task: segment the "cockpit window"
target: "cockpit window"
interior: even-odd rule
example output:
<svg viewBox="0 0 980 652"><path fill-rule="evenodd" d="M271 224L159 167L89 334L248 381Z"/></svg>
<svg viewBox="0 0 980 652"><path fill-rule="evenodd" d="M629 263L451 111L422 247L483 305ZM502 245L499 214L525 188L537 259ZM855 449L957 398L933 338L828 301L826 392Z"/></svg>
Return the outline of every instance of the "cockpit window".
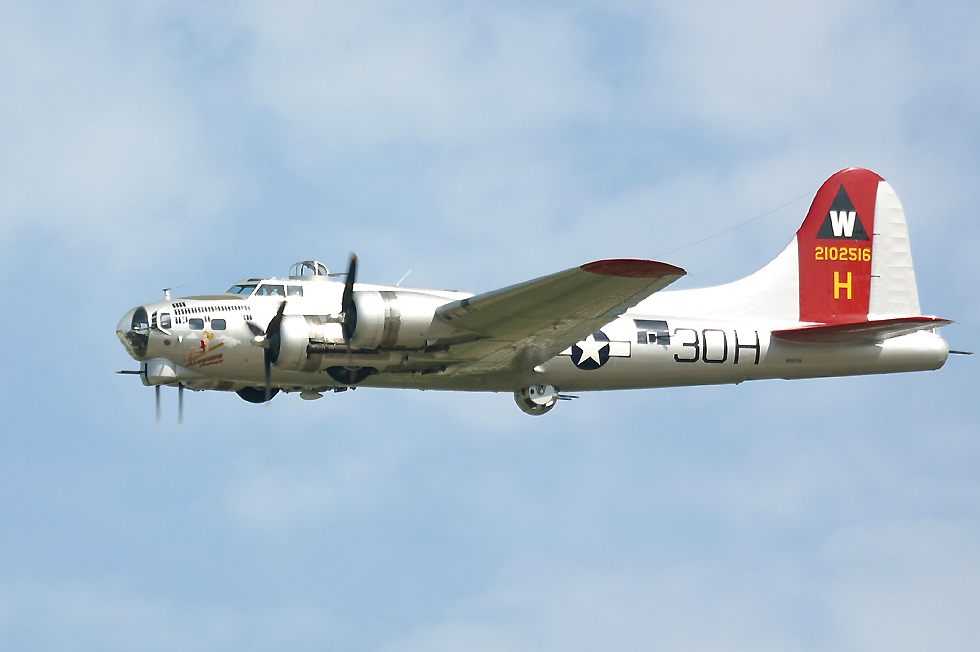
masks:
<svg viewBox="0 0 980 652"><path fill-rule="evenodd" d="M230 287L227 291L227 293L232 294L236 294L246 296L250 296L257 286L255 284L251 284L237 285L237 284Z"/></svg>
<svg viewBox="0 0 980 652"><path fill-rule="evenodd" d="M287 285L287 296L303 296L303 287L299 285Z"/></svg>
<svg viewBox="0 0 980 652"><path fill-rule="evenodd" d="M285 296L284 286L279 284L263 284L258 289L255 296Z"/></svg>

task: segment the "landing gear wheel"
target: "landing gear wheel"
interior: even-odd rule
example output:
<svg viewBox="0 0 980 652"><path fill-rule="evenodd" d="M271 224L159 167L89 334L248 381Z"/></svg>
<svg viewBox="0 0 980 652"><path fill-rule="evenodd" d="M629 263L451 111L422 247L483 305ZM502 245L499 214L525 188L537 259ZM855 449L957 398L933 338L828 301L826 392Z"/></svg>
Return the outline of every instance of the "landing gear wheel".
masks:
<svg viewBox="0 0 980 652"><path fill-rule="evenodd" d="M251 403L259 404L267 402L266 396L266 392L264 388L246 387L236 391L236 393L244 400ZM270 400L278 394L279 390L278 388L273 388L270 390L268 400Z"/></svg>
<svg viewBox="0 0 980 652"><path fill-rule="evenodd" d="M517 405L524 413L534 416L539 416L547 413L556 405L559 399L558 389L550 385L534 385L514 393L514 398Z"/></svg>

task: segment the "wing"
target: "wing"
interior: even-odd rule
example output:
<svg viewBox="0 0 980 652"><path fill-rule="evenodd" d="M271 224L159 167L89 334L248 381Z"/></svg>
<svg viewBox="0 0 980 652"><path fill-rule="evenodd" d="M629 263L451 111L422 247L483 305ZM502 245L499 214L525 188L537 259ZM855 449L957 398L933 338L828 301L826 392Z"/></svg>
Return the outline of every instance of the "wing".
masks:
<svg viewBox="0 0 980 652"><path fill-rule="evenodd" d="M900 336L921 330L926 330L951 324L950 320L934 317L917 316L910 317L809 326L773 331L773 337L784 341L798 343L829 344L856 342L873 342Z"/></svg>
<svg viewBox="0 0 980 652"><path fill-rule="evenodd" d="M533 280L447 304L438 309L436 315L457 332L468 332L477 337L474 341L451 346L451 356L460 362L447 370L445 374L483 373L532 368L586 337L644 299L686 274L683 269L661 262L627 259L597 261Z"/></svg>

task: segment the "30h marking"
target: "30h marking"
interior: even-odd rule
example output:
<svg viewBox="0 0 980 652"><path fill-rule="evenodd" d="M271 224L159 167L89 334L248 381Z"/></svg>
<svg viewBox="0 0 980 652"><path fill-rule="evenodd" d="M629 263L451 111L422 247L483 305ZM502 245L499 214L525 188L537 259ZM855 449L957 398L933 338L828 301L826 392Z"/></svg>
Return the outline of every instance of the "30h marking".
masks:
<svg viewBox="0 0 980 652"><path fill-rule="evenodd" d="M674 335L677 339L676 342L686 349L686 355L674 354L675 362L690 363L700 362L712 364L720 364L725 363L732 359L733 364L742 364L743 353L750 351L755 355L752 364L756 365L760 364L761 350L761 343L758 331L753 331L754 342L750 343L744 335L740 342L738 330L734 331L734 346L730 347L727 333L723 330L708 328L699 331L692 328L674 328ZM730 357L730 350L735 354Z"/></svg>

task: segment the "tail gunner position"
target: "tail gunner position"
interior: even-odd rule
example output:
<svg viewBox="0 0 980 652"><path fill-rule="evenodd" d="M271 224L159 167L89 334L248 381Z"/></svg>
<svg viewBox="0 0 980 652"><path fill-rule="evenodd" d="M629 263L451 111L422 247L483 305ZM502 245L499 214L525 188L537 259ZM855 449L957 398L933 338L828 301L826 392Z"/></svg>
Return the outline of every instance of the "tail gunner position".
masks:
<svg viewBox="0 0 980 652"><path fill-rule="evenodd" d="M288 278L251 278L238 281L222 294L158 300L132 309L119 321L116 333L130 355L140 363L139 375L145 385L160 385L236 392L245 400L261 404L284 390L308 399L357 386L443 390L512 392L520 409L535 416L549 412L568 392L731 383L770 378L790 379L931 370L942 367L950 350L937 329L949 320L921 315L904 211L890 184L867 169L851 168L835 173L822 185L794 239L772 262L748 277L726 285L692 290L660 292L686 272L666 263L625 258L598 261L494 291L477 294L356 283L357 256L352 256L347 273L334 275L314 260L295 264Z"/></svg>

